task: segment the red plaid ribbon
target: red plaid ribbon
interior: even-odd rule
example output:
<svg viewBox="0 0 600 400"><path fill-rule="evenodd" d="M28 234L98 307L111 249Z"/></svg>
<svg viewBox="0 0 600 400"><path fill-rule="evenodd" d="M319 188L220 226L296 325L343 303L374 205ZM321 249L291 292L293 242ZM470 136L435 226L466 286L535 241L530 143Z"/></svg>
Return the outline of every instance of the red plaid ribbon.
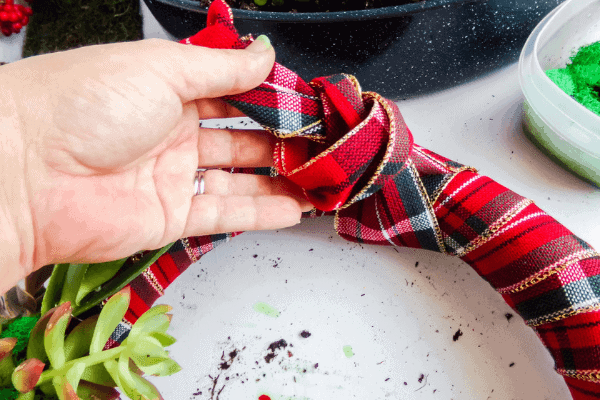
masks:
<svg viewBox="0 0 600 400"><path fill-rule="evenodd" d="M353 77L341 74L305 82L295 73L276 63L265 83L250 92L223 98L278 137L274 158L276 171L304 189L307 197L321 211L335 211L335 228L342 237L356 242L428 249L457 256L469 264L500 293L537 333L556 361L556 370L564 376L575 400L600 399L600 257L590 246L528 200L473 170L416 145L396 105L374 93L362 92L358 83ZM113 346L125 338L131 323L154 303L168 285L191 264L220 243L228 241L235 233L183 239L131 284L133 301L125 320L112 336ZM208 27L182 43L217 48L244 48L253 40L248 37L241 39L234 28L231 10L222 0L215 0L208 11ZM242 172L265 173L259 170L243 170Z"/></svg>

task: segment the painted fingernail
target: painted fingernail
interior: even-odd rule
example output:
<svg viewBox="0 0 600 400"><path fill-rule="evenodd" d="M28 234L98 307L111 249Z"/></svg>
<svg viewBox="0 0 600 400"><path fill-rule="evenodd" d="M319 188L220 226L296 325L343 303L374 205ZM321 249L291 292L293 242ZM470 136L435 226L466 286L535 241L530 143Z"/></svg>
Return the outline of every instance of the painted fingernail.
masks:
<svg viewBox="0 0 600 400"><path fill-rule="evenodd" d="M249 50L253 52L263 52L269 50L272 46L270 41L268 37L264 35L260 35L255 39L253 43L250 44L247 48L247 50Z"/></svg>

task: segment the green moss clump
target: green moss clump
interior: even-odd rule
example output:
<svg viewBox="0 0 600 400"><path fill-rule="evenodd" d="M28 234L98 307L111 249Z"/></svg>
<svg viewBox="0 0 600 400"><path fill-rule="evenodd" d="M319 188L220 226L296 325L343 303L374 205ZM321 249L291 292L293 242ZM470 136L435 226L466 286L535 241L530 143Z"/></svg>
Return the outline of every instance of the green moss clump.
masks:
<svg viewBox="0 0 600 400"><path fill-rule="evenodd" d="M18 397L19 393L16 389L12 388L0 388L0 400L14 400Z"/></svg>
<svg viewBox="0 0 600 400"><path fill-rule="evenodd" d="M567 94L571 96L578 102L594 113L600 116L600 41L586 46L581 47L574 56L570 58L570 62L565 68L546 71L548 77Z"/></svg>
<svg viewBox="0 0 600 400"><path fill-rule="evenodd" d="M29 340L30 331L31 331L39 319L39 316L23 316L15 319L8 323L0 335L0 338L17 338L18 341L13 350L13 354L16 358L16 362L18 363L24 359L24 354L26 346ZM0 400L3 400L1 396Z"/></svg>

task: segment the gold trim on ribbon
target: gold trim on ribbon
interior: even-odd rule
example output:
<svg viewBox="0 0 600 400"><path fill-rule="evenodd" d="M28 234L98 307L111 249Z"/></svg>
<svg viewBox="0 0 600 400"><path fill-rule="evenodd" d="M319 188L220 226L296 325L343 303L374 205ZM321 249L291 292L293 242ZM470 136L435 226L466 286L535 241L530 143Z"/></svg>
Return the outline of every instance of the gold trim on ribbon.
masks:
<svg viewBox="0 0 600 400"><path fill-rule="evenodd" d="M496 289L501 294L516 293L524 290L548 278L549 277L562 271L568 267L582 260L600 255L595 250L587 250L574 254L572 254L565 258L560 260L529 277L513 285L506 287Z"/></svg>
<svg viewBox="0 0 600 400"><path fill-rule="evenodd" d="M474 250L483 245L496 236L495 234L502 228L512 219L527 207L535 202L529 199L524 199L489 226L483 234L479 236L467 246L460 251L455 252L455 256L462 257Z"/></svg>

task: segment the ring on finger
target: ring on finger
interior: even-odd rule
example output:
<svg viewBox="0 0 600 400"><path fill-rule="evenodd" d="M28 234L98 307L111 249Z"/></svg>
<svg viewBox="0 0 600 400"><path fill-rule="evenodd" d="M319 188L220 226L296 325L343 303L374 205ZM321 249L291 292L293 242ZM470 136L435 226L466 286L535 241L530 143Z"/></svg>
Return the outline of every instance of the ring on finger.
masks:
<svg viewBox="0 0 600 400"><path fill-rule="evenodd" d="M206 169L202 168L197 168L195 175L194 182L194 196L202 195L205 194L205 175Z"/></svg>

